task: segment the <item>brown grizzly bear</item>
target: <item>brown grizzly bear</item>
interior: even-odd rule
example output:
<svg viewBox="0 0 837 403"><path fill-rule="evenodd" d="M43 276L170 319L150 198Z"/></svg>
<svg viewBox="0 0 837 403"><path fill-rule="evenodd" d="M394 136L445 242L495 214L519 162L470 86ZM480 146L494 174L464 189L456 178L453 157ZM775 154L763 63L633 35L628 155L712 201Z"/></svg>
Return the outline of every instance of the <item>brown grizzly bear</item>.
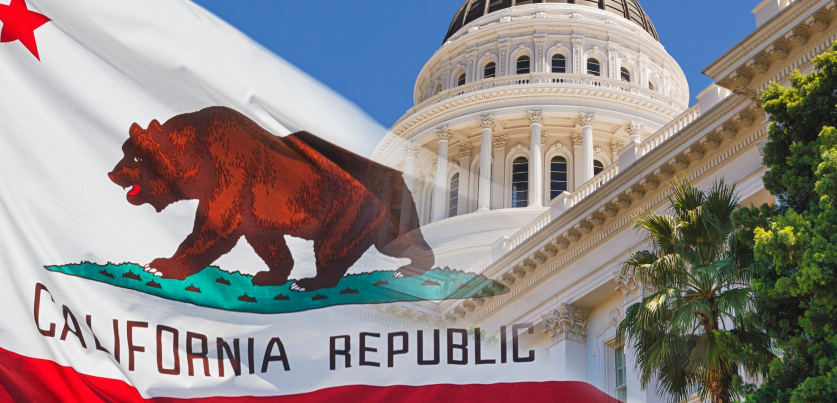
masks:
<svg viewBox="0 0 837 403"><path fill-rule="evenodd" d="M130 129L129 138L122 147L125 156L108 175L113 182L129 190L127 200L134 205L150 204L159 212L172 203L189 199L199 200L193 231L180 245L173 257L154 259L145 269L165 278L182 279L199 272L230 251L242 235L270 269L253 277L254 285L279 285L286 284L294 263L284 235L314 241L317 277L297 281L293 288L308 291L336 286L338 281L373 243L381 253L394 257L411 257L411 263L395 271L395 277L420 275L433 266L434 258L417 225L415 204L399 172L356 155L305 132L280 137L274 136L240 113L225 107L212 107L196 112L177 116L161 125L154 119L145 130L135 123Z"/></svg>

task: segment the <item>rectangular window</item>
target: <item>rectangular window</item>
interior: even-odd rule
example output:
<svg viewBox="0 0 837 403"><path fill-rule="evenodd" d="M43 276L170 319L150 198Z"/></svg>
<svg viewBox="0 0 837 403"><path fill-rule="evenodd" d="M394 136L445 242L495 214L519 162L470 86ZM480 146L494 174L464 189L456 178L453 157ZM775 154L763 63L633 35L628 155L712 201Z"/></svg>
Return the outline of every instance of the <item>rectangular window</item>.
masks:
<svg viewBox="0 0 837 403"><path fill-rule="evenodd" d="M622 402L627 402L626 358L624 350L624 346L620 346L615 349L615 394L617 399Z"/></svg>

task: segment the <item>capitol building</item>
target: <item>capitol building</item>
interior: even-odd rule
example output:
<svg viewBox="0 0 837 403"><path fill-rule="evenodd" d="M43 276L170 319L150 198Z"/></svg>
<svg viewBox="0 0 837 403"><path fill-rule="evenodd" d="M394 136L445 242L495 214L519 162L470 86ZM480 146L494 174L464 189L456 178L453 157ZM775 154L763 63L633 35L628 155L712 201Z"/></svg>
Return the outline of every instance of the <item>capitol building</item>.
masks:
<svg viewBox="0 0 837 403"><path fill-rule="evenodd" d="M491 331L515 323L533 323L538 342L531 345L557 380L585 381L619 400L630 402L662 402L651 388L643 389L634 371L634 354L616 343L615 332L627 306L640 301L648 290L628 272L622 272L620 262L650 245L632 228L635 216L646 208L664 212L668 205L668 178L686 176L702 190L721 178L737 187L744 205L775 202L761 182L766 169L759 149L767 140L768 118L760 106L759 94L773 82L787 85L791 71L811 72L813 57L828 50L837 37L837 3L833 0L763 0L754 10L754 30L702 71L715 82L706 89L690 89L682 69L661 44L657 31L638 0L468 0L456 11L438 49L419 72L413 91L414 105L396 122L374 150L373 160L401 171L417 205L418 217L401 217L405 220L417 220L435 255L437 266L481 274L505 284L511 291L500 296L436 302L385 304L371 308L383 320L401 327L432 326L480 327Z"/></svg>

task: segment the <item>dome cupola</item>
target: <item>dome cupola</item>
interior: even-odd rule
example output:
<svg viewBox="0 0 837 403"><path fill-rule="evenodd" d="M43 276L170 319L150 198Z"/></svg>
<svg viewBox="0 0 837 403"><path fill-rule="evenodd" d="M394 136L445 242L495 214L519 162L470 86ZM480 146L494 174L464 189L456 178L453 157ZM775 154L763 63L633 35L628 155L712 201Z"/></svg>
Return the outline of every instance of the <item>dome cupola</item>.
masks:
<svg viewBox="0 0 837 403"><path fill-rule="evenodd" d="M466 0L456 13L443 42L447 40L463 27L483 16L505 9L513 7L540 3L569 4L574 4L593 7L604 10L626 19L636 24L643 29L655 39L659 40L658 35L650 19L644 11L637 0Z"/></svg>

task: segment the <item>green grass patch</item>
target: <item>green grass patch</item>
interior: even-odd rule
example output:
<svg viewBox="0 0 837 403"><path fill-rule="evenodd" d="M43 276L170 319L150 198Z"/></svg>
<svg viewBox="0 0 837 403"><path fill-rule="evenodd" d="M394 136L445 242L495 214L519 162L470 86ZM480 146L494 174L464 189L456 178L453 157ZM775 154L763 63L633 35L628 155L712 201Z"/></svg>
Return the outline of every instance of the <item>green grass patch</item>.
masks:
<svg viewBox="0 0 837 403"><path fill-rule="evenodd" d="M79 277L145 293L167 299L207 307L231 311L267 314L297 312L339 305L389 303L428 300L463 299L474 297L484 297L507 293L509 289L499 283L476 274L438 268L431 270L420 276L405 278L393 278L393 271L377 272L345 276L336 287L308 292L299 292L290 289L293 281L281 286L253 286L252 276L222 271L217 267L211 266L184 280L162 279L144 271L141 266L132 263L99 265L87 262L60 266L45 266L46 270Z"/></svg>

